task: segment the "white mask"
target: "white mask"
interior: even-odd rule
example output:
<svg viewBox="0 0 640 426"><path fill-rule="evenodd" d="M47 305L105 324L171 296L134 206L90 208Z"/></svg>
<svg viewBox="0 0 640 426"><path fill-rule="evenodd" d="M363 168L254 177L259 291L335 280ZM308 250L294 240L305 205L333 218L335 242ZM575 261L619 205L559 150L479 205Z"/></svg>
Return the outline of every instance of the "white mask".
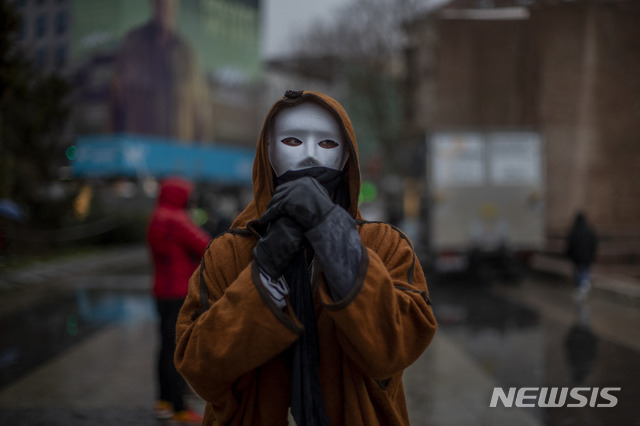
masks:
<svg viewBox="0 0 640 426"><path fill-rule="evenodd" d="M349 154L344 136L339 123L329 111L314 102L304 102L294 107L285 108L276 113L272 120L269 135L269 158L276 175L280 176L289 171L300 170L319 166L341 171L346 164Z"/></svg>

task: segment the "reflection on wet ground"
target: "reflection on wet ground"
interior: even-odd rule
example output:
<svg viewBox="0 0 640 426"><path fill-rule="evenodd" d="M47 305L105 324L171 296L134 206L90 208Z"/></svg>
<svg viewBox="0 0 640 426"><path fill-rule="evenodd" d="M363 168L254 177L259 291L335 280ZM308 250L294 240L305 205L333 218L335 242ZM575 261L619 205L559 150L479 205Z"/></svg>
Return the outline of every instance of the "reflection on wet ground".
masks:
<svg viewBox="0 0 640 426"><path fill-rule="evenodd" d="M106 325L121 322L137 322L153 318L153 300L146 289L71 288L66 291L57 291L51 297L40 301L28 309L7 313L0 318L0 389L18 379L26 373L90 336L97 330Z"/></svg>
<svg viewBox="0 0 640 426"><path fill-rule="evenodd" d="M445 277L431 277L431 293L437 301L433 306L441 329L480 364L482 368L507 386L539 386L542 380L541 364L543 364L541 318L536 312L522 305L516 304L501 297L491 294L486 286L477 286L466 281L451 281Z"/></svg>
<svg viewBox="0 0 640 426"><path fill-rule="evenodd" d="M517 387L587 387L591 388L620 387L617 406L610 408L585 407L537 408L527 409L544 424L552 426L571 425L625 425L640 424L640 409L637 404L640 399L640 388L637 383L640 373L640 358L635 350L596 335L591 326L591 308L588 302L583 304L566 304L568 322L549 317L530 306L494 292L490 286L477 286L467 277L431 276L429 282L435 310L442 331L477 362L478 366L494 378L502 388ZM607 403L600 398L596 403Z"/></svg>
<svg viewBox="0 0 640 426"><path fill-rule="evenodd" d="M435 353L428 350L412 371L421 377L404 377L413 424L459 425L474 424L455 416L455 411L484 410L483 424L513 426L513 422L487 411L492 386L511 387L621 387L618 404L612 408L525 408L527 415L536 421L525 423L554 426L575 425L640 425L640 389L636 383L640 370L637 344L624 338L626 331L640 326L640 315L635 311L625 315L618 306L595 301L580 305L574 303L561 286L566 284L534 279L520 286L478 285L469 277L431 276L429 282L433 306L440 325L434 344L440 347ZM17 418L17 424L30 424L33 419L50 424L155 424L149 408L153 400L153 364L155 307L148 290L149 278L144 269L134 273L78 279L26 309L15 310L0 318L0 394L4 405L0 409L0 421ZM434 388L433 377L445 372L457 383L444 393ZM35 375L25 375L54 358L54 363ZM50 396L51 390L39 390L43 379L60 395ZM459 407L462 400L477 402L477 407ZM80 386L91 390L82 394L76 389ZM7 395L2 388L10 388L14 395ZM30 396L35 402L19 403ZM452 365L467 366L464 371Z"/></svg>

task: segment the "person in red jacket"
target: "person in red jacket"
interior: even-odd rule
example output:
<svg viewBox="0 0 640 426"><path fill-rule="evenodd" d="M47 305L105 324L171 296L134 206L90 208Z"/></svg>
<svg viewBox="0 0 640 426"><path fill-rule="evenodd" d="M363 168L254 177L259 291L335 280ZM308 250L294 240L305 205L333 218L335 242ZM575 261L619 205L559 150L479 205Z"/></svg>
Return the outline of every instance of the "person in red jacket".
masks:
<svg viewBox="0 0 640 426"><path fill-rule="evenodd" d="M156 207L152 215L148 229L147 240L154 268L153 291L160 319L160 347L158 361L159 396L156 406L156 415L160 418L171 418L181 421L201 422L202 418L199 414L185 407L183 396L186 385L185 381L175 368L174 360L176 324L179 311L187 295L189 278L198 266L210 240L209 235L192 222L186 210L194 187L188 180L177 178L166 178L162 183Z"/></svg>

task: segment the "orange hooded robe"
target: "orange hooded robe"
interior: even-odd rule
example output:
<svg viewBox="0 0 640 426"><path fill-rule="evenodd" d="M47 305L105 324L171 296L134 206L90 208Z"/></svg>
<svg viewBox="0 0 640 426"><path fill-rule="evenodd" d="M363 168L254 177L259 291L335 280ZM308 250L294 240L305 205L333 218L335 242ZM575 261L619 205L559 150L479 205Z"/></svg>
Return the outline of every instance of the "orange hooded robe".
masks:
<svg viewBox="0 0 640 426"><path fill-rule="evenodd" d="M337 101L323 94L304 91L286 95L274 104L267 115L259 140L253 171L254 199L233 223L231 230L212 241L204 256L200 267L191 277L188 296L179 315L177 331L176 367L206 403L204 425L287 425L291 377L287 350L304 331L289 305L283 311L274 304L262 284L251 252L260 237L251 223L264 213L273 193L273 175L268 156L268 131L272 117L283 107L311 100L323 105L335 114L350 142L350 154L344 176L349 185L350 204L347 210L355 219L364 250L356 284L346 299L336 302L330 297L322 272L315 262L312 272L319 344L319 379L328 416L333 426L409 425L402 380L403 370L418 358L431 341L437 328L424 276L409 239L399 230L386 223L362 221L358 208L360 176L355 135L349 118Z"/></svg>

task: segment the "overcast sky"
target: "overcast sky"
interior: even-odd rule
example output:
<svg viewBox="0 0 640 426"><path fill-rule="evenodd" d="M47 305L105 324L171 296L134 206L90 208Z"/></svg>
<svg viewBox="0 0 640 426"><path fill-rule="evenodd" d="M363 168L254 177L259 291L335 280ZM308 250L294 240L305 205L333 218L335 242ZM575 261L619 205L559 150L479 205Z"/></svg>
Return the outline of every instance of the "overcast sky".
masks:
<svg viewBox="0 0 640 426"><path fill-rule="evenodd" d="M305 31L314 21L323 21L331 19L342 6L349 4L353 0L262 0L262 58L273 58L286 55L291 46L290 40ZM446 3L452 0L420 0L422 6L429 8Z"/></svg>
<svg viewBox="0 0 640 426"><path fill-rule="evenodd" d="M316 20L322 20L331 19L332 13L342 5L347 4L351 1L348 0L263 0L262 5L263 20L262 55L265 59L280 56L285 56L290 46L290 40Z"/></svg>

